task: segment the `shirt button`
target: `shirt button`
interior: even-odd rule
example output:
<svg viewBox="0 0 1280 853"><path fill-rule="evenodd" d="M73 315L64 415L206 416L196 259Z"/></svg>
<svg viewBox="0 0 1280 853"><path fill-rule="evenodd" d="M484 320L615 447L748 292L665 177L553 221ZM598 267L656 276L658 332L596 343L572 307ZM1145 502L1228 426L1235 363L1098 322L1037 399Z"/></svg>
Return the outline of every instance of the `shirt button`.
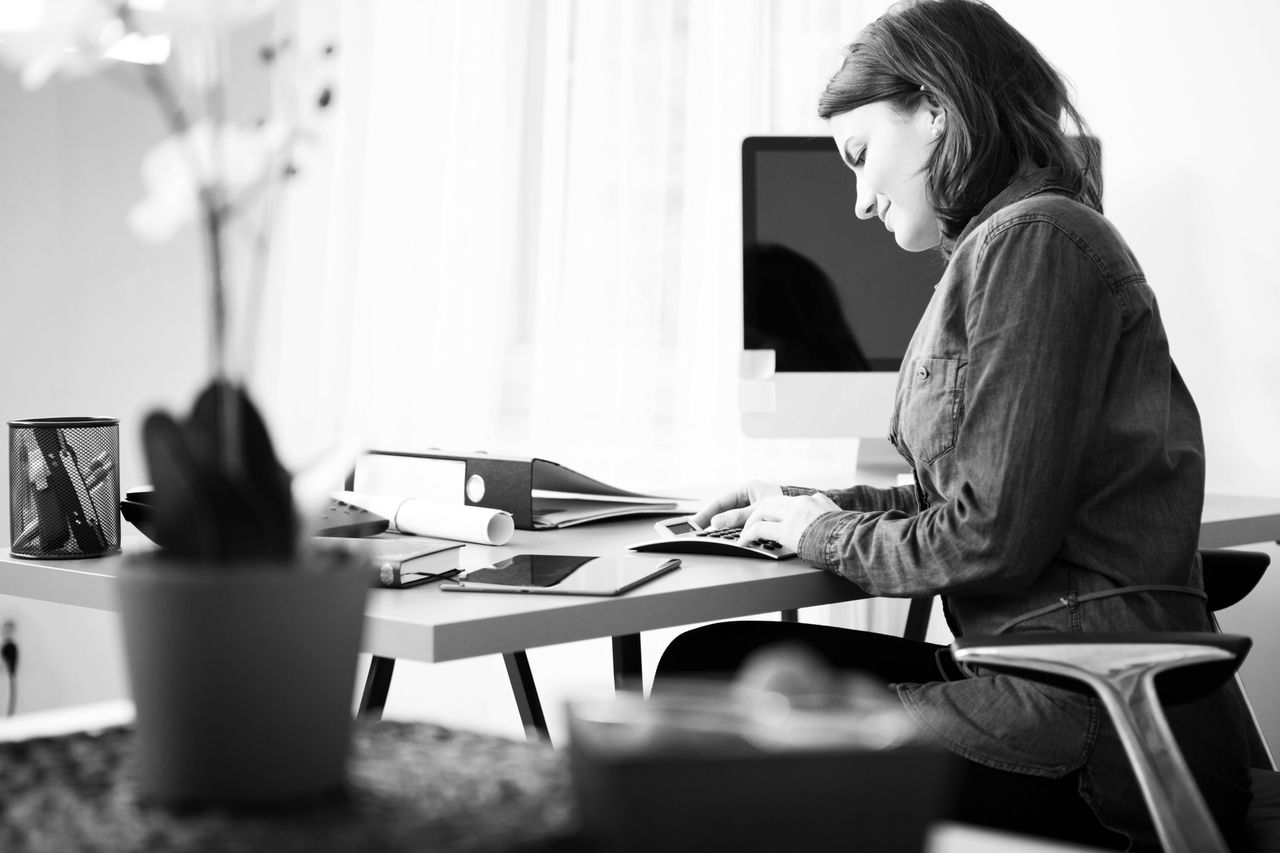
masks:
<svg viewBox="0 0 1280 853"><path fill-rule="evenodd" d="M918 377L923 380L929 378L929 371L927 367L921 366L917 372Z"/></svg>

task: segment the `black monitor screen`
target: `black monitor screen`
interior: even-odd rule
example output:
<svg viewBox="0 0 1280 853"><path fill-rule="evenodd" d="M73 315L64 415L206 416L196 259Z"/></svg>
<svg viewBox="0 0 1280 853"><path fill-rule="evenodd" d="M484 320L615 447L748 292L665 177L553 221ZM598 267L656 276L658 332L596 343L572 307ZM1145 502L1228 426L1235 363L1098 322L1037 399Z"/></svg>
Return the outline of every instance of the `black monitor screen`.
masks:
<svg viewBox="0 0 1280 853"><path fill-rule="evenodd" d="M743 144L744 276L744 349L774 349L777 372L894 371L899 367L909 341L946 263L936 251L909 253L900 248L878 219L858 220L855 211L855 176L843 163L830 137L748 137Z"/></svg>

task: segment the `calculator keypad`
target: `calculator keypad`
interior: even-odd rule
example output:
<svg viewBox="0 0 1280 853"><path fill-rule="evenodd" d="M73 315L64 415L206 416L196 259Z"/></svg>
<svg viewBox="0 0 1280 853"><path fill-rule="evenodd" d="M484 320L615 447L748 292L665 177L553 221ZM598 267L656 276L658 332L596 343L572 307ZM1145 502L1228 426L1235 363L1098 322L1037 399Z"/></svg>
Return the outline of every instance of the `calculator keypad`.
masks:
<svg viewBox="0 0 1280 853"><path fill-rule="evenodd" d="M726 527L683 533L629 546L631 550L650 552L705 554L775 560L784 560L798 556L795 551L773 540L759 539L750 542L741 540L742 527Z"/></svg>
<svg viewBox="0 0 1280 853"><path fill-rule="evenodd" d="M704 530L696 533L697 537L738 540L743 528L738 526L730 528L721 528ZM769 550L776 550L782 548L781 544L773 540L758 539L750 542L740 544L753 547L759 547Z"/></svg>

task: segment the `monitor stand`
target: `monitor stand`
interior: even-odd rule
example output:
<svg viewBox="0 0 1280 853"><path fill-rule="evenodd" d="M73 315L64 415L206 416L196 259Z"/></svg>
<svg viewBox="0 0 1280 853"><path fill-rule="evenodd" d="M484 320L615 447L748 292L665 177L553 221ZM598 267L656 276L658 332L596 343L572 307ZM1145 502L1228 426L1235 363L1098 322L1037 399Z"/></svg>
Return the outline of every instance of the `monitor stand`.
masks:
<svg viewBox="0 0 1280 853"><path fill-rule="evenodd" d="M896 485L900 476L911 478L911 468L890 441L884 438L863 437L859 439L857 457L857 472L859 480L869 485L886 486Z"/></svg>

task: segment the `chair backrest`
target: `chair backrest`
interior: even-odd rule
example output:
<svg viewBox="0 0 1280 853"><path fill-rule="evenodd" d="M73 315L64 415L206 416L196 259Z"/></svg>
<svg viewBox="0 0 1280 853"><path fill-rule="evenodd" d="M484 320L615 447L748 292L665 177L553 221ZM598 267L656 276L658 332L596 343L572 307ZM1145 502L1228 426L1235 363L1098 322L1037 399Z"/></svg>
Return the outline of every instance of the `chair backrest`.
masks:
<svg viewBox="0 0 1280 853"><path fill-rule="evenodd" d="M1200 549L1207 601L1214 627L1220 630L1215 613L1236 604L1250 593L1258 584L1270 564L1270 556L1263 552L1222 549ZM1248 730L1252 767L1275 771L1277 767L1274 755L1262 733L1262 729L1239 673L1237 672L1235 679L1251 723Z"/></svg>
<svg viewBox="0 0 1280 853"><path fill-rule="evenodd" d="M1201 549L1199 553L1202 560L1204 583L1209 609L1215 612L1236 604L1250 593L1258 584L1270 563L1270 556L1263 552L1222 549Z"/></svg>
<svg viewBox="0 0 1280 853"><path fill-rule="evenodd" d="M1258 584L1270 563L1270 556L1262 552L1221 549L1200 549L1205 589L1211 614L1236 604L1250 593ZM904 638L922 641L926 638L934 597L930 595L911 600L903 634Z"/></svg>

